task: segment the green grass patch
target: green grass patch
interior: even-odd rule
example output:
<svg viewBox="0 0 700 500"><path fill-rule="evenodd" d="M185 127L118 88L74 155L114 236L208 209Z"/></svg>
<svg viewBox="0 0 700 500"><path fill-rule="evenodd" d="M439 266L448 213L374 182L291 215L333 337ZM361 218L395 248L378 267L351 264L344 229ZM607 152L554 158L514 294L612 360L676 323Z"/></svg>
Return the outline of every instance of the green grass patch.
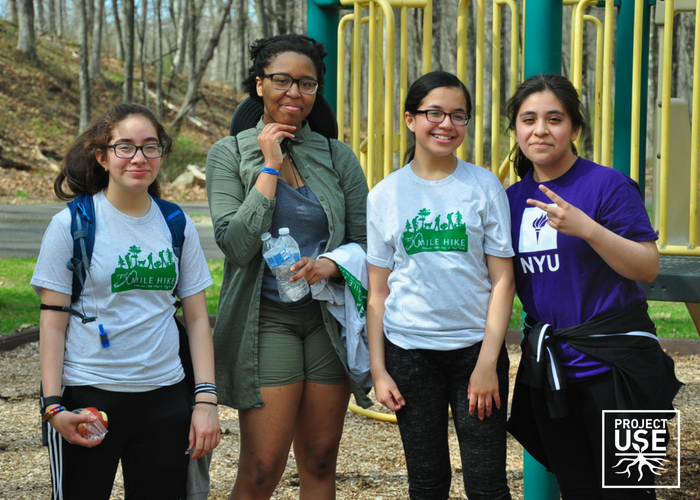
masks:
<svg viewBox="0 0 700 500"><path fill-rule="evenodd" d="M216 315L224 271L224 263L223 259L214 259L207 261L212 278L214 283L206 291L206 298L208 311L210 315Z"/></svg>
<svg viewBox="0 0 700 500"><path fill-rule="evenodd" d="M29 284L34 271L36 260L32 259L2 259L2 264L0 272L0 336L38 326L40 313L39 307L40 299ZM206 290L208 312L211 316L216 314L223 275L223 259L208 261L214 284Z"/></svg>
<svg viewBox="0 0 700 500"><path fill-rule="evenodd" d="M211 144L202 144L190 138L183 135L179 135L174 137L175 142L173 151L164 161L160 170L163 181L170 181L186 170L187 165L194 164L203 167L206 162L206 157Z"/></svg>
<svg viewBox="0 0 700 500"><path fill-rule="evenodd" d="M649 313L657 328L657 336L665 338L679 338L698 339L698 335L688 311L684 303L676 302L654 301L649 301ZM508 328L515 329L520 329L522 325L522 305L516 294L513 306L513 311L510 323Z"/></svg>
<svg viewBox="0 0 700 500"><path fill-rule="evenodd" d="M0 334L7 334L39 325L39 299L29 284L35 265L35 259L3 259L0 274ZM649 301L650 314L657 327L657 332L660 337L675 338L698 338L695 328L684 303ZM223 277L224 263L222 259L215 259L207 261L214 283L206 291L207 308L210 315L216 315ZM522 316L522 304L516 295L509 328L516 329L521 328Z"/></svg>
<svg viewBox="0 0 700 500"><path fill-rule="evenodd" d="M0 333L5 334L39 325L39 308L40 300L38 296L29 285L30 280L33 273L36 261L35 259L3 259L0 274Z"/></svg>

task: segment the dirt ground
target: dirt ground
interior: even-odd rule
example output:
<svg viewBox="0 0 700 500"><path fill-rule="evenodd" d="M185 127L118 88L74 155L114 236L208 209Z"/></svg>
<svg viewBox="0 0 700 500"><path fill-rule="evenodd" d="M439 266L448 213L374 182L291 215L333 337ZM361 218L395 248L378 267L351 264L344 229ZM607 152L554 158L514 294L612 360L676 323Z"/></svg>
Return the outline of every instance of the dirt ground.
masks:
<svg viewBox="0 0 700 500"><path fill-rule="evenodd" d="M0 352L0 500L48 499L50 495L50 480L47 452L41 445L38 403L39 368L38 341L7 352ZM396 425L365 417L348 410L337 472L337 499L383 500L408 498L404 456ZM678 500L700 499L700 356L674 356L678 378L685 383L675 400L676 409L680 410L681 434L681 489L658 489L659 499ZM235 478L239 444L237 412L225 407L221 410L222 442L215 452L211 470L212 484L210 499L226 499ZM522 448L509 437L507 472L513 499L523 499ZM279 500L298 499L299 487L293 453L290 452L287 468L273 498ZM453 483L450 500L464 498L458 449L454 429L450 429L450 443L452 454ZM518 347L509 346L511 361L511 390L519 353ZM124 498L119 476L113 491L112 499ZM675 478L676 471L669 469L661 481Z"/></svg>

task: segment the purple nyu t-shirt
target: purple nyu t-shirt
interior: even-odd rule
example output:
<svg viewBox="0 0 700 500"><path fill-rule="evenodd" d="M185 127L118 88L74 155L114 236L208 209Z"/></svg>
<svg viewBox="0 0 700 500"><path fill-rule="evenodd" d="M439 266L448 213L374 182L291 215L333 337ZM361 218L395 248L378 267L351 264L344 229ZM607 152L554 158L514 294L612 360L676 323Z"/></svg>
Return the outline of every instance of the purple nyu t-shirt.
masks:
<svg viewBox="0 0 700 500"><path fill-rule="evenodd" d="M606 264L590 245L580 238L563 235L548 225L546 212L527 204L526 199L532 198L554 205L552 201L538 189L539 183L534 181L532 169L524 179L507 189L512 219L512 240L515 253L514 266L517 292L525 311L537 321L550 324L556 329L578 325L596 318L610 316L646 301L646 295L638 283L623 277ZM567 202L581 210L594 220L618 235L637 242L656 240L657 236L650 223L639 188L632 179L615 170L579 157L572 167L561 177L542 183ZM557 343L557 349L567 377L571 379L584 378L608 369L608 365L593 357L583 354L564 343Z"/></svg>

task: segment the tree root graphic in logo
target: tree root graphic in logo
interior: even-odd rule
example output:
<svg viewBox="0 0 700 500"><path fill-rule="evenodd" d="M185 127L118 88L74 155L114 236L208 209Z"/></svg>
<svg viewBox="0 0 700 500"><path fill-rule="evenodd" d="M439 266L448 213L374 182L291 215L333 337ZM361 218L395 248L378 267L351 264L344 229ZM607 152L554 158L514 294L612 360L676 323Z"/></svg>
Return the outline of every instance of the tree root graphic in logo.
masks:
<svg viewBox="0 0 700 500"><path fill-rule="evenodd" d="M633 458L622 458L611 468L614 469L622 466L626 463L629 462L624 470L614 472L617 474L626 474L629 479L632 473L632 469L636 464L639 475L639 482L643 477L643 466L649 467L649 471L656 475L661 475L661 472L657 472L657 470L665 472L667 470L660 464L670 461L663 458L646 457L643 453L647 447L642 448L636 443L632 443L632 447L636 450L637 456Z"/></svg>

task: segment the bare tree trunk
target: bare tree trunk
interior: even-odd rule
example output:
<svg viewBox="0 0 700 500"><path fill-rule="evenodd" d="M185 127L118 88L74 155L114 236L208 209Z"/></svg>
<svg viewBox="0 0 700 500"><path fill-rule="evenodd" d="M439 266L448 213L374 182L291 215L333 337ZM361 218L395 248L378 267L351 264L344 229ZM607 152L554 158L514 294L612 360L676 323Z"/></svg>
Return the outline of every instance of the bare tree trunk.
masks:
<svg viewBox="0 0 700 500"><path fill-rule="evenodd" d="M492 79L493 69L492 65L493 57L493 2L485 2L484 39L484 53L483 94L483 157L484 161L482 166L487 166L491 167L499 159L491 159L491 154L492 112Z"/></svg>
<svg viewBox="0 0 700 500"><path fill-rule="evenodd" d="M95 0L95 11L92 41L92 47L89 71L90 78L93 82L98 81L103 82L104 79L101 73L100 64L101 54L102 32L104 12L104 0Z"/></svg>
<svg viewBox="0 0 700 500"><path fill-rule="evenodd" d="M17 0L9 0L8 2L9 16L9 22L17 27L18 23L18 19Z"/></svg>
<svg viewBox="0 0 700 500"><path fill-rule="evenodd" d="M583 23L584 27L583 39L582 67L581 83L582 81L581 98L582 102L587 114L588 123L594 123L595 101L596 35L593 26L588 23ZM589 133L584 136L581 145L581 156L592 156L593 146L593 127L590 127ZM574 75L569 75L572 80Z"/></svg>
<svg viewBox="0 0 700 500"><path fill-rule="evenodd" d="M86 0L87 23L88 29L88 42L91 42L91 38L92 34L90 28L90 27L94 25L94 16L95 8L94 4L92 0Z"/></svg>
<svg viewBox="0 0 700 500"><path fill-rule="evenodd" d="M225 36L226 36L226 45L225 54L223 55L224 59L223 80L227 81L231 79L231 66L233 47L233 42L232 38L234 22L230 18L227 24Z"/></svg>
<svg viewBox="0 0 700 500"><path fill-rule="evenodd" d="M650 32L647 86L648 84L647 101L647 108L646 145L646 160L648 164L653 163L653 157L656 129L656 98L658 90L657 76L658 72L659 32L657 25L652 22ZM656 6L651 6L650 13L650 18L654 20ZM647 186L652 185L647 182Z"/></svg>
<svg viewBox="0 0 700 500"><path fill-rule="evenodd" d="M186 55L187 40L189 29L189 24L191 17L190 12L192 8L193 0L179 0L180 10L180 17L178 27L178 33L176 45L176 51L173 63L173 77L176 75L181 73L184 67Z"/></svg>
<svg viewBox="0 0 700 500"><path fill-rule="evenodd" d="M156 96L156 114L159 120L163 119L164 110L163 103L163 91L162 87L163 71L163 56L162 37L161 0L156 0L155 10L156 18L156 40L157 62Z"/></svg>
<svg viewBox="0 0 700 500"><path fill-rule="evenodd" d="M442 52L441 35L443 31L442 26L444 2L433 2L433 28L432 51L432 70L443 70L442 61Z"/></svg>
<svg viewBox="0 0 700 500"><path fill-rule="evenodd" d="M89 27L87 17L87 11L86 2L91 0L78 0L77 6L80 23L80 69L79 73L80 87L80 133L88 128L90 124L90 106L91 102L90 95L90 85L88 61L88 37Z"/></svg>
<svg viewBox="0 0 700 500"><path fill-rule="evenodd" d="M272 35L272 32L269 20L268 11L267 6L265 0L255 0L255 8L258 19L258 26L260 35L262 38L266 38Z"/></svg>
<svg viewBox="0 0 700 500"><path fill-rule="evenodd" d="M193 57L191 64L196 67L196 71L190 73L187 92L180 110L177 116L171 125L172 128L178 129L182 121L193 105L196 101L195 96L208 65L213 56L220 39L221 32L229 17L233 0L225 0L217 15L217 19L210 38L199 62Z"/></svg>
<svg viewBox="0 0 700 500"><path fill-rule="evenodd" d="M176 28L174 29L168 29L166 35L169 53L174 53L176 48L177 36L177 27L179 24L179 11L176 11L175 6L177 0L168 0L168 11L170 18L168 25Z"/></svg>
<svg viewBox="0 0 700 500"><path fill-rule="evenodd" d="M57 0L58 4L58 16L57 33L58 37L63 38L64 34L64 14L66 10L64 4L65 0Z"/></svg>
<svg viewBox="0 0 700 500"><path fill-rule="evenodd" d="M112 0L113 15L115 20L115 30L117 37L117 44L116 49L117 55L117 59L124 61L124 43L122 35L118 0Z"/></svg>
<svg viewBox="0 0 700 500"><path fill-rule="evenodd" d="M234 20L235 31L238 35L236 46L236 52L234 74L232 79L234 92L240 92L242 83L247 76L248 62L248 46L246 38L243 34L247 32L246 28L248 20L248 0L235 0L235 4L233 9L234 15Z"/></svg>
<svg viewBox="0 0 700 500"><path fill-rule="evenodd" d="M148 20L148 0L141 0L141 21L138 36L139 34L140 47L139 58L141 70L141 102L145 104L147 103L147 82L144 57L145 59L145 48L146 42L145 37L146 27Z"/></svg>
<svg viewBox="0 0 700 500"><path fill-rule="evenodd" d="M41 32L45 32L45 21L43 5L43 0L34 0L34 6L35 16L34 20L35 24L35 29Z"/></svg>
<svg viewBox="0 0 700 500"><path fill-rule="evenodd" d="M56 34L56 21L55 17L56 12L55 5L55 0L49 0L48 4L49 16L49 30L52 34Z"/></svg>
<svg viewBox="0 0 700 500"><path fill-rule="evenodd" d="M678 35L678 45L680 49L676 66L676 74L674 79L677 83L677 87L675 96L684 100L687 104L689 109L689 113L692 114L693 63L693 51L688 49L693 46L693 42L695 27L694 13L684 12L676 16L676 23L677 27L675 31Z"/></svg>
<svg viewBox="0 0 700 500"><path fill-rule="evenodd" d="M134 25L135 21L134 17L134 0L123 0L125 8L125 14L124 18L125 28L125 41L124 48L125 50L124 79L122 101L127 103L133 101L133 77L134 55Z"/></svg>
<svg viewBox="0 0 700 500"><path fill-rule="evenodd" d="M467 75L465 84L469 90L471 95L474 96L475 83L476 79L475 63L476 45L476 16L477 2L470 2L468 9L467 30ZM473 130L465 135L465 140L468 158L473 158L475 146L474 141L474 134ZM472 113L472 118L474 118L475 110ZM478 144L476 147L480 147Z"/></svg>
<svg viewBox="0 0 700 500"><path fill-rule="evenodd" d="M17 49L23 53L24 57L31 61L37 61L34 27L34 8L32 0L19 0L19 25Z"/></svg>

